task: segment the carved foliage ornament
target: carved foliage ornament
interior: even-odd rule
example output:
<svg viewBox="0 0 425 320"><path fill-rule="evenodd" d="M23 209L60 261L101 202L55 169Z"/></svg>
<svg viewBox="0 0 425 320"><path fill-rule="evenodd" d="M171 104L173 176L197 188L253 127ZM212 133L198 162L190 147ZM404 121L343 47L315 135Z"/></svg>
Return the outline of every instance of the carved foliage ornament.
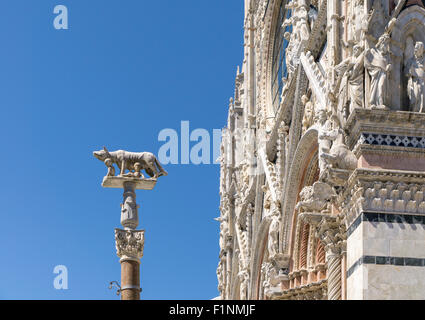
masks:
<svg viewBox="0 0 425 320"><path fill-rule="evenodd" d="M125 257L136 259L140 259L143 255L144 241L144 230L127 230L115 229L115 235L117 255L122 258Z"/></svg>

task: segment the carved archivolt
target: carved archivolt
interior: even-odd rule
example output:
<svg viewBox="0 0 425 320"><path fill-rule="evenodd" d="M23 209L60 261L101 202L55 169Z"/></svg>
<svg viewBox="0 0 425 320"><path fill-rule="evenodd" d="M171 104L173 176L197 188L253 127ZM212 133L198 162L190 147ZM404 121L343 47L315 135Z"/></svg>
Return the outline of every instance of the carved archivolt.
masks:
<svg viewBox="0 0 425 320"><path fill-rule="evenodd" d="M287 184L284 192L285 196L284 200L282 224L281 234L282 236L280 241L283 245L284 250L282 251L289 254L289 234L293 220L293 215L298 198L299 193L304 185L303 181L305 178L305 171L309 166L317 149L317 130L314 128L310 128L301 139L298 145L286 180L292 182Z"/></svg>

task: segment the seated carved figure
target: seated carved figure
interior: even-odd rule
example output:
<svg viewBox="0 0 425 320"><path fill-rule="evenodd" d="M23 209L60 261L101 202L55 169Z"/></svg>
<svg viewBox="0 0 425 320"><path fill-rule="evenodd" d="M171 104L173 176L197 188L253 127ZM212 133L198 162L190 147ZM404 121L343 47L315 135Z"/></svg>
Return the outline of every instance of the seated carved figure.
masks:
<svg viewBox="0 0 425 320"><path fill-rule="evenodd" d="M134 173L130 173L130 176L138 177L144 177L140 172L144 169L150 177L158 178L160 176L164 176L168 174L162 167L155 155L149 152L142 152L138 153L121 150L110 152L104 147L105 149L93 152L93 155L98 159L106 164L108 168L108 176L112 176L116 173L113 167L114 162L120 170L119 176L129 176L129 174L125 174L125 170L134 171Z"/></svg>

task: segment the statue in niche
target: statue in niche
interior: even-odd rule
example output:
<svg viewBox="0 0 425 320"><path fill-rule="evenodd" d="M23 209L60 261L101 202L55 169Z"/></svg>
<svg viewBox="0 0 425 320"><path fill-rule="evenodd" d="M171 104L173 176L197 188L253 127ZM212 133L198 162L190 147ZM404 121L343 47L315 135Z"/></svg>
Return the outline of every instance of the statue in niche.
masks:
<svg viewBox="0 0 425 320"><path fill-rule="evenodd" d="M390 36L386 33L380 37L376 47L367 50L365 54L365 66L371 78L370 89L370 95L369 104L371 108L387 109L386 102L390 94L389 85L389 75L392 70L390 51Z"/></svg>
<svg viewBox="0 0 425 320"><path fill-rule="evenodd" d="M424 45L422 42L416 42L414 49L414 57L408 62L406 76L407 74L408 80L407 91L410 102L410 111L415 112L425 112L425 68Z"/></svg>
<svg viewBox="0 0 425 320"><path fill-rule="evenodd" d="M363 47L359 45L355 45L353 48L353 55L349 57L335 67L341 81L339 92L339 101L338 112L342 116L339 116L341 122L344 123L350 113L356 108L364 108L364 52ZM349 110L344 110L349 100Z"/></svg>

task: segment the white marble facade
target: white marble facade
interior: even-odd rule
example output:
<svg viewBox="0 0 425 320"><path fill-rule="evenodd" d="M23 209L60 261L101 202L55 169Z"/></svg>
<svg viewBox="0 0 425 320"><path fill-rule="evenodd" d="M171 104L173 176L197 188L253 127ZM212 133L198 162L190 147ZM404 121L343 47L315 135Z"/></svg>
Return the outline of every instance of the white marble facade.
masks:
<svg viewBox="0 0 425 320"><path fill-rule="evenodd" d="M425 8L423 0L245 0L244 41L245 52L242 67L236 67L235 96L230 99L228 118L221 145L220 198L220 251L217 272L220 299L424 299L425 248L425 55Z"/></svg>

